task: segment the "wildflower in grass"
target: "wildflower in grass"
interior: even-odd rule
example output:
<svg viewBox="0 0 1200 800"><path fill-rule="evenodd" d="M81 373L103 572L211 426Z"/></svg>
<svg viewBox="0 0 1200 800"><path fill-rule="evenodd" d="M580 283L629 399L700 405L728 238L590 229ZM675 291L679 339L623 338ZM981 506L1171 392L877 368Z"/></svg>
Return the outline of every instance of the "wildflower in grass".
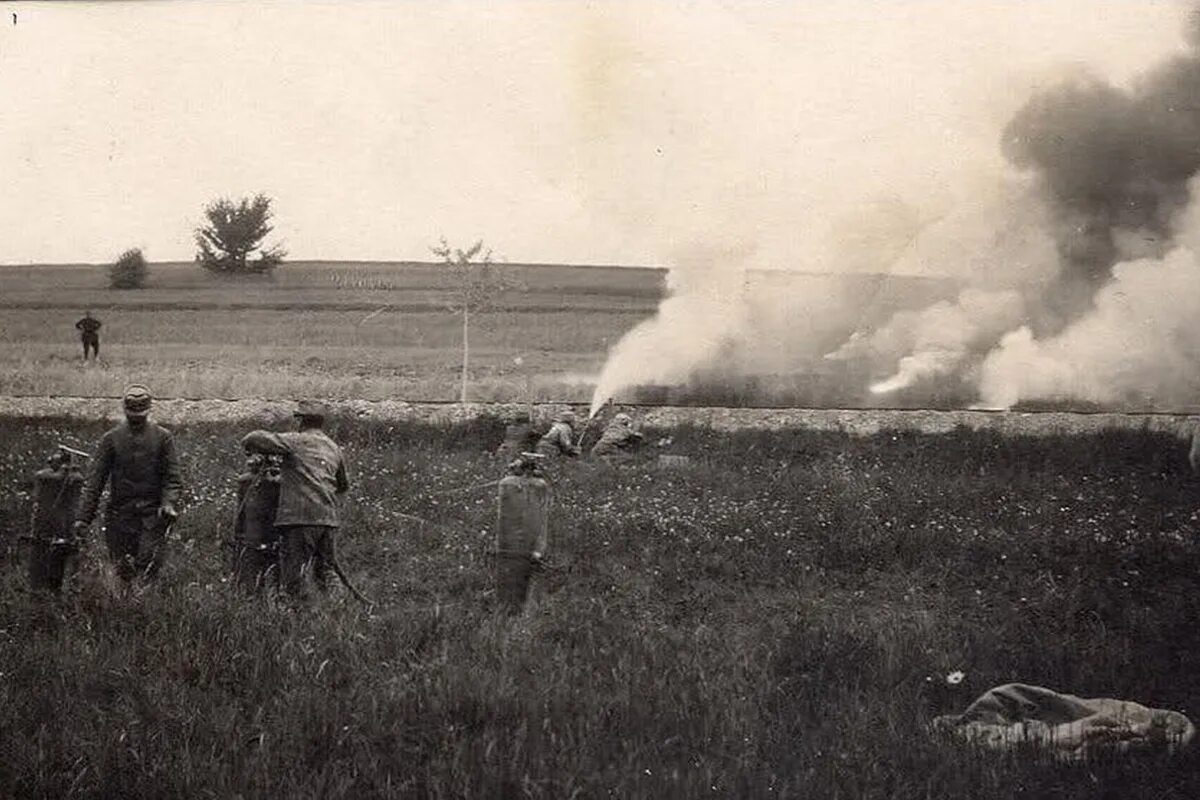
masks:
<svg viewBox="0 0 1200 800"><path fill-rule="evenodd" d="M947 675L946 682L950 685L958 685L966 678L965 673L961 671L954 671Z"/></svg>

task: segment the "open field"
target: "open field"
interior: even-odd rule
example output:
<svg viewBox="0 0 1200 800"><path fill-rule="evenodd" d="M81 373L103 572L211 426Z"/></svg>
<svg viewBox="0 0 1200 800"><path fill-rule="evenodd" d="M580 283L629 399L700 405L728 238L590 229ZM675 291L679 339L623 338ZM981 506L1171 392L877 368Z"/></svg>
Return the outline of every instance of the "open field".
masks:
<svg viewBox="0 0 1200 800"><path fill-rule="evenodd" d="M274 279L219 280L190 264L152 264L150 286L138 291L107 290L101 266L0 267L0 394L106 395L135 380L151 383L161 394L201 397L303 396L430 399L456 398L462 325L447 309L451 285L437 265L299 262L281 267ZM523 288L503 297L499 311L474 316L472 327L472 399L484 400L542 398L586 400L591 394L585 379L598 371L610 346L655 309L664 289L662 270L506 265ZM103 322L100 362L84 365L73 322L89 307Z"/></svg>
<svg viewBox="0 0 1200 800"><path fill-rule="evenodd" d="M989 686L1017 679L1079 694L1127 698L1200 717L1200 686L1192 655L1200 648L1200 559L1194 542L1196 481L1187 471L1184 447L1168 433L1121 431L1027 437L958 430L940 435L791 430L726 432L676 427L672 452L694 456L691 469L665 472L646 462L621 472L588 463L564 464L555 474L553 561L564 568L526 618L507 624L489 613L487 550L493 513L491 492L439 494L497 476L500 465L486 451L499 439L499 422L485 418L457 426L344 420L335 431L352 460L354 487L341 551L352 577L381 604L369 617L339 593L325 608L305 614L235 600L224 583L219 539L227 533L243 423L191 423L177 428L190 486L165 585L136 602L105 594L88 564L70 598L56 609L26 597L16 559L29 498L18 489L57 440L88 447L103 428L99 423L48 419L0 421L0 528L6 561L0 580L0 795L15 797L391 797L1190 798L1200 796L1197 753L1069 768L973 754L930 740L923 726L933 715L958 710ZM968 675L958 686L944 680L954 669Z"/></svg>

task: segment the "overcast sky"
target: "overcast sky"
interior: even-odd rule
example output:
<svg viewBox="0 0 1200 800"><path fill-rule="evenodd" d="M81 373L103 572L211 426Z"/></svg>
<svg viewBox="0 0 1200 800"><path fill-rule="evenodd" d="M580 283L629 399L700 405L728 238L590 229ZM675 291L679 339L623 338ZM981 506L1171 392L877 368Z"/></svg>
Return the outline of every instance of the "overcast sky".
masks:
<svg viewBox="0 0 1200 800"><path fill-rule="evenodd" d="M877 204L944 205L974 178L1004 169L995 143L1001 126L1034 87L1081 65L1120 82L1182 46L1181 3L1149 0L812 0L764 3L702 2L347 2L159 2L0 3L0 263L106 261L137 245L153 260L190 259L203 204L215 197L264 191L276 199L277 234L294 258L423 259L440 234L462 244L481 237L509 261L668 264L676 251L695 244L722 247L752 243L764 267L815 250L828 228L868 222Z"/></svg>

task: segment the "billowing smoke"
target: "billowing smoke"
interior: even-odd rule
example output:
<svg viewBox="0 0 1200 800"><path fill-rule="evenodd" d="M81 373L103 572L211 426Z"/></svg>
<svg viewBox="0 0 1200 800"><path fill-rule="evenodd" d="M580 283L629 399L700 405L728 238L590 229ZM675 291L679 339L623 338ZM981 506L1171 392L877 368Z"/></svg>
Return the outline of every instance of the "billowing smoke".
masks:
<svg viewBox="0 0 1200 800"><path fill-rule="evenodd" d="M746 253L734 251L707 251L697 248L681 257L682 266L668 273L668 296L661 304L655 316L633 328L615 347L599 377L590 410L591 417L622 388L633 385L657 383L675 384L687 382L695 365L711 362L734 341L745 326L746 306L740 301L744 273L729 266L744 262Z"/></svg>
<svg viewBox="0 0 1200 800"><path fill-rule="evenodd" d="M934 379L955 373L969 357L982 354L980 348L990 345L998 336L1022 319L1023 305L1020 295L1014 290L991 292L969 288L963 290L956 300L939 302L921 311L901 311L887 324L867 337L856 336L826 358L842 360L864 357L876 357L890 352L893 359L899 357L897 370L894 374L871 385L871 392L879 394L905 389L923 380Z"/></svg>
<svg viewBox="0 0 1200 800"><path fill-rule="evenodd" d="M956 304L938 303L919 313L902 313L868 336L860 332L835 355L867 349L876 357L903 349L894 374L872 385L873 392L891 392L938 375L967 375L978 381L981 406L1006 408L1029 400L1079 401L1119 407L1180 408L1195 403L1200 350L1200 273L1193 248L1178 245L1180 235L1199 229L1185 213L1193 196L1189 182L1200 168L1200 53L1196 49L1166 61L1125 90L1080 73L1030 99L1009 122L1001 137L1002 151L1014 166L1030 175L1047 211L1042 223L1054 240L1053 277L1048 282L1026 283L1002 295L961 294Z"/></svg>
<svg viewBox="0 0 1200 800"><path fill-rule="evenodd" d="M1193 250L1180 244L1193 176L1200 168L1200 36L1192 36L1186 48L1135 80L1120 85L1077 69L1042 90L990 127L988 152L961 144L961 152L941 153L914 140L911 151L898 151L886 174L864 138L863 157L875 165L876 187L860 174L831 175L843 194L859 191L858 202L823 202L824 196L793 194L795 217L810 224L789 240L785 204L762 201L785 184L728 181L741 162L733 157L716 161L735 194L700 206L729 209L738 226L718 214L713 225L666 231L677 241L710 241L707 256L672 258L671 293L654 318L634 330L609 354L592 406L641 383L687 383L695 374L743 376L789 371L805 379L843 366L842 402L904 402L944 396L947 387L967 387L983 405L1005 407L1035 399L1082 400L1108 404L1179 405L1194 392L1196 309ZM753 273L765 267L809 275L755 294ZM810 222L813 217L834 221L819 238ZM656 223L655 210L635 212ZM936 180L920 180L923 166Z"/></svg>
<svg viewBox="0 0 1200 800"><path fill-rule="evenodd" d="M1193 409L1200 394L1200 225L1200 204L1194 202L1178 219L1178 226L1163 237L1179 243L1164 256L1125 261L1113 266L1111 279L1096 293L1091 310L1055 334L1037 339L1027 325L1005 335L982 364L980 379L981 407L1008 408L1024 400L1087 401L1098 405L1150 409ZM1192 191L1200 189L1193 180Z"/></svg>

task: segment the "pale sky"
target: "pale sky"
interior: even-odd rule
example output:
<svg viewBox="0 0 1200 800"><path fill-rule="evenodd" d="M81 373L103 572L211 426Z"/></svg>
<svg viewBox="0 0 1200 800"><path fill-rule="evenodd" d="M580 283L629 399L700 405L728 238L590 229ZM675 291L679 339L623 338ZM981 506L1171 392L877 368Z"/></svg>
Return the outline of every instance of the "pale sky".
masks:
<svg viewBox="0 0 1200 800"><path fill-rule="evenodd" d="M764 266L818 249L817 237L879 201L944 207L978 175L1003 170L996 143L1002 125L1034 87L1080 65L1120 82L1182 47L1183 4L1166 0L811 0L787 2L451 2L427 0L349 3L161 0L147 3L0 3L0 263L108 261L128 247L141 246L150 260L191 259L193 230L207 200L264 191L276 200L278 237L295 259L425 259L440 235L465 244L479 237L511 261L662 264L688 245L755 246Z"/></svg>

